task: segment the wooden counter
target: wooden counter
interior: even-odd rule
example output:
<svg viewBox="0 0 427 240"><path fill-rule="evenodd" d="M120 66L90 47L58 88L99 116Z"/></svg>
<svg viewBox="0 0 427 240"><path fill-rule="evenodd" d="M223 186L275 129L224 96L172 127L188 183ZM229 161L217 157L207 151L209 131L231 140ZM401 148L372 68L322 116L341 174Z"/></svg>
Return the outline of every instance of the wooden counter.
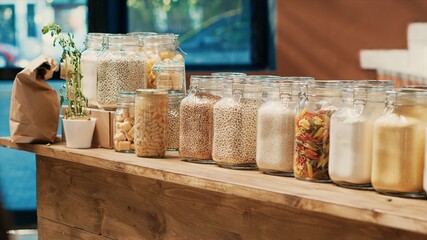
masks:
<svg viewBox="0 0 427 240"><path fill-rule="evenodd" d="M241 171L225 169L212 165L193 164L182 161L176 153L168 152L166 159L155 159L139 158L132 154L117 153L112 150L100 149L70 149L65 147L63 143L49 145L12 143L6 138L0 138L0 146L33 152L37 155L37 190L39 239L220 239L427 239L427 200L419 200L399 198L382 195L372 191L361 191L341 188L331 184L311 183L288 178L265 175L257 171Z"/></svg>

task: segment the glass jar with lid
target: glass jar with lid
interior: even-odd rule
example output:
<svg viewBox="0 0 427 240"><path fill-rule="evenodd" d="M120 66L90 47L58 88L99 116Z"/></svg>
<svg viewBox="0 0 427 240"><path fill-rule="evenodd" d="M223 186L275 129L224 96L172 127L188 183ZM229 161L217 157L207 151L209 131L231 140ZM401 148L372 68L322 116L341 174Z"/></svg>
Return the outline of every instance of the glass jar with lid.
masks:
<svg viewBox="0 0 427 240"><path fill-rule="evenodd" d="M219 81L222 78L206 75L193 75L190 79L190 87L189 94L180 103L179 149L180 156L184 158L187 161L197 163L213 163L212 158L213 123L213 106L221 97L217 95L218 91Z"/></svg>
<svg viewBox="0 0 427 240"><path fill-rule="evenodd" d="M100 33L87 33L85 41L85 50L82 51L81 56L82 89L83 93L88 99L88 107L93 108L98 108L96 97L97 90L96 86L97 82L97 61L99 56L103 50L105 46L105 40L108 34Z"/></svg>
<svg viewBox="0 0 427 240"><path fill-rule="evenodd" d="M387 92L387 105L385 113L377 119L374 124L373 141L372 175L372 184L375 190L381 193L404 197L425 198L425 193L423 190L423 174L425 150L425 131L427 124L427 91L414 88L406 89L402 88L395 91Z"/></svg>
<svg viewBox="0 0 427 240"><path fill-rule="evenodd" d="M184 94L168 94L168 125L166 142L167 150L175 151L179 150L179 125L180 121L179 116L179 110L180 104L183 98L184 98Z"/></svg>
<svg viewBox="0 0 427 240"><path fill-rule="evenodd" d="M262 91L261 80L247 77L230 77L225 79L224 84L224 98L214 106L214 136L213 159L220 167L235 169L257 169L256 162L256 126L258 109L262 103Z"/></svg>
<svg viewBox="0 0 427 240"><path fill-rule="evenodd" d="M105 110L115 110L117 106L116 103L116 98L119 92L130 91L135 91L136 89L145 88L144 81L144 66L145 60L142 54L139 53L139 49L142 43L139 38L128 35L118 34L114 35L108 35L106 48L98 58L97 81L97 101L99 107Z"/></svg>
<svg viewBox="0 0 427 240"><path fill-rule="evenodd" d="M343 104L342 108L335 112L331 117L330 130L329 173L331 180L340 186L361 189L372 189L371 180L373 125L374 121L383 114L385 103L386 91L392 90L394 85L393 81L382 80L378 81L360 80L343 86Z"/></svg>
<svg viewBox="0 0 427 240"><path fill-rule="evenodd" d="M166 138L168 115L168 104L167 91L159 89L138 89L136 92L137 95L135 99L135 152L138 157L146 157L161 158L165 156L166 146Z"/></svg>
<svg viewBox="0 0 427 240"><path fill-rule="evenodd" d="M306 90L301 93L301 102L298 109L295 121L295 137L294 168L294 175L296 179L318 182L330 182L328 171L330 118L333 113L341 106L341 101L342 89L340 81L333 81L317 80L306 84Z"/></svg>
<svg viewBox="0 0 427 240"><path fill-rule="evenodd" d="M186 89L185 80L185 63L183 55L176 49L179 49L178 35L174 34L167 33L163 34L158 34L145 36L143 39L144 45L144 53L147 60L145 70L146 68L144 79L146 83L146 87L152 89L164 89L175 92L185 93Z"/></svg>
<svg viewBox="0 0 427 240"><path fill-rule="evenodd" d="M115 112L115 132L113 140L114 146L115 151L120 152L134 152L135 148L134 142L135 132L134 121L135 123L135 92L119 92L117 99L117 108Z"/></svg>

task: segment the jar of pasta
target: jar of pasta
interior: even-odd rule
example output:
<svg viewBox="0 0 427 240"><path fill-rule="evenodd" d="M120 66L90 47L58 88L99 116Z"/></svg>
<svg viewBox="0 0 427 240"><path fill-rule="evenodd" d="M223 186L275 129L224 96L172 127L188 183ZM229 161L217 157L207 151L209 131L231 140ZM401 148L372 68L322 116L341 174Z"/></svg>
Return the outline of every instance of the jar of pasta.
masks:
<svg viewBox="0 0 427 240"><path fill-rule="evenodd" d="M136 91L137 95L135 101L135 152L138 157L149 157L160 158L165 156L166 146L166 138L168 115L168 104L167 91L159 89L139 89Z"/></svg>
<svg viewBox="0 0 427 240"><path fill-rule="evenodd" d="M185 93L186 89L185 80L185 63L183 55L176 49L179 49L178 35L166 33L167 34L158 34L145 36L143 39L144 45L144 49L143 51L147 60L145 68L145 74L144 79L146 83L146 87L150 89L164 89L175 92L181 93Z"/></svg>
<svg viewBox="0 0 427 240"><path fill-rule="evenodd" d="M115 132L113 140L114 146L115 151L120 152L134 152L135 148L134 141L135 126L134 128L135 112L135 92L122 92L118 94L117 101L117 108L115 112Z"/></svg>
<svg viewBox="0 0 427 240"><path fill-rule="evenodd" d="M425 197L425 193L423 189L423 174L425 150L425 131L427 124L427 91L416 88L402 88L395 91L391 91L387 93L387 105L386 110L383 115L376 120L374 124L373 141L372 176L372 184L375 190L381 193L405 197L412 197L416 198Z"/></svg>
<svg viewBox="0 0 427 240"><path fill-rule="evenodd" d="M295 148L293 165L295 178L302 180L318 182L330 182L328 171L329 151L330 116L341 106L341 101L342 89L340 81L331 81L317 80L307 84L306 90L301 93L301 102L298 109L295 121Z"/></svg>

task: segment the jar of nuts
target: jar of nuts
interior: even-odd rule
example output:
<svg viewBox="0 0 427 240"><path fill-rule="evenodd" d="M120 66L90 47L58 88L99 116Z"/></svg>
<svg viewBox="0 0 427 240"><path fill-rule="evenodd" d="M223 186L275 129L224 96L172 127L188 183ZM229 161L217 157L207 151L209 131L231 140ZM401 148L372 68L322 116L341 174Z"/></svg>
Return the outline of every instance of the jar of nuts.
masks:
<svg viewBox="0 0 427 240"><path fill-rule="evenodd" d="M135 101L135 152L138 157L154 157L160 158L165 156L166 146L166 138L168 115L168 105L167 90L155 89L138 89Z"/></svg>
<svg viewBox="0 0 427 240"><path fill-rule="evenodd" d="M185 63L183 55L179 51L178 35L167 33L165 34L148 35L144 37L144 53L147 60L145 70L146 70L144 78L146 82L146 88L153 89L164 89L175 92L185 93L186 89L185 82Z"/></svg>
<svg viewBox="0 0 427 240"><path fill-rule="evenodd" d="M115 112L115 126L114 143L114 147L115 151L120 152L134 152L135 148L134 141L135 126L134 128L135 112L135 92L122 92L118 94L117 108Z"/></svg>
<svg viewBox="0 0 427 240"><path fill-rule="evenodd" d="M183 98L184 98L184 94L169 94L168 97L168 125L166 138L166 142L167 150L177 151L179 148L179 110L180 104Z"/></svg>
<svg viewBox="0 0 427 240"><path fill-rule="evenodd" d="M192 75L190 81L190 92L188 96L183 99L180 106L179 149L180 156L184 157L188 162L203 163L213 163L212 158L213 123L213 106L221 97L217 95L218 93L218 89L221 85L221 77L207 76L200 76Z"/></svg>
<svg viewBox="0 0 427 240"><path fill-rule="evenodd" d="M116 110L116 106L118 92L133 91L140 88L145 88L144 73L145 58L139 51L139 49L142 45L142 41L140 38L130 35L116 34L114 35L109 35L107 39L107 45L105 49L98 59L97 82L97 101L99 107L105 110Z"/></svg>

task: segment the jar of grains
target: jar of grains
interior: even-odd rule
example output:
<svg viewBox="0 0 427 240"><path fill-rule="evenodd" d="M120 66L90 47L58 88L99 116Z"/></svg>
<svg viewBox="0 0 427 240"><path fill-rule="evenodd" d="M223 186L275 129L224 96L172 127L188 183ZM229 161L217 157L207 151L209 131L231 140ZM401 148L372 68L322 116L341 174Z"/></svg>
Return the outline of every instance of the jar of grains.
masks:
<svg viewBox="0 0 427 240"><path fill-rule="evenodd" d="M330 117L341 105L341 101L342 89L340 81L325 81L317 80L307 84L306 90L301 93L301 102L298 109L295 121L295 137L294 168L294 175L296 179L318 182L330 182L328 171L329 149L329 137Z"/></svg>
<svg viewBox="0 0 427 240"><path fill-rule="evenodd" d="M135 148L134 141L135 126L134 128L135 112L135 92L122 92L118 94L117 107L115 114L115 133L113 138L115 151L120 152L134 152Z"/></svg>
<svg viewBox="0 0 427 240"><path fill-rule="evenodd" d="M144 77L144 57L138 50L142 43L137 37L119 34L117 35L109 35L107 39L107 46L98 59L97 84L97 101L99 107L105 110L116 110L116 98L119 92L132 91L141 88L145 88L143 79Z"/></svg>
<svg viewBox="0 0 427 240"><path fill-rule="evenodd" d="M375 190L381 193L399 196L410 197L425 197L425 193L423 190L423 174L425 150L425 129L427 125L427 91L414 88L406 88L393 91L387 92L387 105L386 110L383 115L374 122L373 140L372 177L372 184Z"/></svg>
<svg viewBox="0 0 427 240"><path fill-rule="evenodd" d="M247 77L229 77L224 80L224 98L214 106L214 134L213 159L219 166L234 169L257 169L256 162L256 126L258 109L262 103L262 91L261 80Z"/></svg>
<svg viewBox="0 0 427 240"><path fill-rule="evenodd" d="M376 81L378 80L366 81L361 80L343 86L343 104L342 108L334 113L331 118L330 129L329 175L333 182L341 186L360 189L372 189L371 182L373 123L384 112L385 95L386 91L392 90L394 85L393 81L386 80Z"/></svg>
<svg viewBox="0 0 427 240"><path fill-rule="evenodd" d="M151 89L155 88L160 89L164 89L175 92L185 93L186 89L185 80L185 63L183 55L179 51L178 35L167 33L165 34L158 34L145 36L143 39L144 45L144 53L147 59L146 66L146 72L144 78L146 82L146 87Z"/></svg>
<svg viewBox="0 0 427 240"><path fill-rule="evenodd" d="M221 97L217 95L220 77L192 75L190 79L190 90L189 95L182 100L180 105L179 148L180 156L184 157L186 161L197 163L213 163L212 158L213 121L213 106Z"/></svg>
<svg viewBox="0 0 427 240"><path fill-rule="evenodd" d="M135 152L138 157L164 157L166 149L166 138L168 115L168 104L167 91L158 89L138 89L135 101L135 140L134 138L135 146Z"/></svg>
<svg viewBox="0 0 427 240"><path fill-rule="evenodd" d="M305 84L314 78L289 77L285 77L281 80L271 81L269 83L268 100L262 105L258 111L257 132L256 162L259 169L265 173L274 175L293 176L293 163L295 131L295 122L296 108L299 101L300 84Z"/></svg>
<svg viewBox="0 0 427 240"><path fill-rule="evenodd" d="M97 60L105 45L104 40L107 36L107 34L101 33L87 33L85 41L85 50L81 52L81 57L82 89L83 93L88 99L88 107L93 108L98 108L96 100L96 94L97 90L96 86L97 82Z"/></svg>
<svg viewBox="0 0 427 240"><path fill-rule="evenodd" d="M179 110L180 104L183 98L184 98L184 94L169 94L168 97L168 125L166 139L166 144L167 150L171 150L176 151L179 149Z"/></svg>

